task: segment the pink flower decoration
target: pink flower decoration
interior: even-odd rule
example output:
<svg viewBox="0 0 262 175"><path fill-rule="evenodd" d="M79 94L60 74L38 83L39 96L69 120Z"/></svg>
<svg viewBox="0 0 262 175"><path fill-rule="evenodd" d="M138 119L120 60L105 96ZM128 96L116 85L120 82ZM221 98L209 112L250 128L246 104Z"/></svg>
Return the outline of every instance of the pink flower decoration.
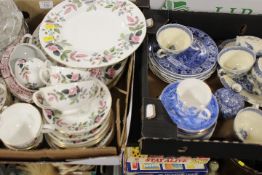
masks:
<svg viewBox="0 0 262 175"><path fill-rule="evenodd" d="M74 88L69 89L69 95L72 96L77 94L77 87L72 87Z"/></svg>
<svg viewBox="0 0 262 175"><path fill-rule="evenodd" d="M136 17L128 16L127 15L128 24L129 26L133 26L137 24L139 20L137 16Z"/></svg>
<svg viewBox="0 0 262 175"><path fill-rule="evenodd" d="M47 47L49 50L55 52L53 51L58 51L60 49L58 47L54 45L51 45Z"/></svg>
<svg viewBox="0 0 262 175"><path fill-rule="evenodd" d="M78 81L80 76L79 74L73 73L72 74L71 80L74 81Z"/></svg>
<svg viewBox="0 0 262 175"><path fill-rule="evenodd" d="M106 106L106 102L101 100L99 103L101 109L105 108Z"/></svg>
<svg viewBox="0 0 262 175"><path fill-rule="evenodd" d="M131 42L135 43L139 43L140 39L140 36L134 35L131 37Z"/></svg>
<svg viewBox="0 0 262 175"><path fill-rule="evenodd" d="M109 61L110 60L112 59L112 55L105 55L105 59Z"/></svg>
<svg viewBox="0 0 262 175"><path fill-rule="evenodd" d="M102 73L101 71L102 70L98 68L96 69L92 69L90 70L91 76L92 77L100 77Z"/></svg>
<svg viewBox="0 0 262 175"><path fill-rule="evenodd" d="M78 62L87 57L87 55L82 53L77 53L79 52L75 51L70 54L70 59L77 61L78 61Z"/></svg>
<svg viewBox="0 0 262 175"><path fill-rule="evenodd" d="M47 116L51 116L52 115L52 111L48 109L45 109L45 111L47 115Z"/></svg>
<svg viewBox="0 0 262 175"><path fill-rule="evenodd" d="M52 74L51 77L53 77L55 79L59 80L60 78L59 74L58 73L56 74Z"/></svg>
<svg viewBox="0 0 262 175"><path fill-rule="evenodd" d="M97 116L95 120L95 123L97 123L103 118L101 116Z"/></svg>
<svg viewBox="0 0 262 175"><path fill-rule="evenodd" d="M107 73L109 76L109 77L113 78L115 76L116 70L112 67L108 69Z"/></svg>

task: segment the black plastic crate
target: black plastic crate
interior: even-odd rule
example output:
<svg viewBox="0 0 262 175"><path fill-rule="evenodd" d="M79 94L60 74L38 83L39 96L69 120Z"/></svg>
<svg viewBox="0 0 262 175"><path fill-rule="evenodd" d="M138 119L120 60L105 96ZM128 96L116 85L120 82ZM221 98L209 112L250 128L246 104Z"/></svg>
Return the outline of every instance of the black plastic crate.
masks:
<svg viewBox="0 0 262 175"><path fill-rule="evenodd" d="M167 23L177 23L201 29L212 37L215 41L219 42L228 39L234 38L238 35L252 35L262 37L262 15L251 16L245 15L238 15L215 13L181 12L144 9L144 13L147 19L152 18L154 22L154 26L148 29L148 34L143 44L137 52L136 61L133 108L131 127L128 144L130 145L139 144L142 154L174 156L206 156L216 158L228 158L251 159L262 159L262 146L253 144L245 144L239 141L234 135L232 127L234 120L225 120L219 119L215 132L209 141L195 140L183 140L177 139L176 131L177 127L172 122L161 103L157 98L163 88L167 85L152 74L148 67L148 41L156 36L155 34L159 27ZM149 120L145 118L145 108L147 104L155 104L156 108L157 118ZM215 73L206 81L211 87L214 93L216 89L223 87Z"/></svg>

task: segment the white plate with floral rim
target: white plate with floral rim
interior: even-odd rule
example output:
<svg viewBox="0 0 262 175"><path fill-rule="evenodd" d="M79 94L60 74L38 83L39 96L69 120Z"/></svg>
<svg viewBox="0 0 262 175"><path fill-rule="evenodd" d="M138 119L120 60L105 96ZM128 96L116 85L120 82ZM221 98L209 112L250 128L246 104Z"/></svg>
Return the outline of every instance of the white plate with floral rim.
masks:
<svg viewBox="0 0 262 175"><path fill-rule="evenodd" d="M105 119L103 123L96 128L93 129L93 130L86 132L78 134L71 134L61 133L58 131L56 131L52 132L52 136L53 135L57 138L59 138L63 140L67 140L74 141L84 139L90 138L101 132L102 129L103 131L103 127L104 128L108 125L110 120L112 120L113 116L112 117L113 113L113 112L109 113L110 116ZM52 111L47 111L45 112L49 113Z"/></svg>
<svg viewBox="0 0 262 175"><path fill-rule="evenodd" d="M87 69L83 69L90 73L90 77L94 77L100 80L105 83L108 87L112 87L112 84L116 81L114 80L118 80L122 73L123 73L125 66L127 63L128 59L126 59L118 63L108 66L104 67ZM51 61L52 65L55 65L64 67L65 66L52 60L48 54L42 49L39 39L39 34L40 24L35 30L32 35L33 36L32 43L42 50L42 51L49 60L50 61ZM67 78L66 76L65 78Z"/></svg>
<svg viewBox="0 0 262 175"><path fill-rule="evenodd" d="M146 33L146 25L145 18L143 14L136 5L127 0L65 0L51 10L45 17L40 27L39 35L41 46L52 59L69 67L82 68L95 68L108 66L119 62L125 59L135 51L141 45Z"/></svg>
<svg viewBox="0 0 262 175"><path fill-rule="evenodd" d="M70 114L62 114L59 111L50 109L43 109L43 115L45 119L49 124L53 124L57 130L58 130L63 133L70 134L78 134L91 131L92 130L96 128L104 122L102 121L107 120L105 119L111 115L109 115L111 108L112 102L112 98L109 90L101 81L99 91L96 96L89 105L86 105L86 109L81 112Z"/></svg>

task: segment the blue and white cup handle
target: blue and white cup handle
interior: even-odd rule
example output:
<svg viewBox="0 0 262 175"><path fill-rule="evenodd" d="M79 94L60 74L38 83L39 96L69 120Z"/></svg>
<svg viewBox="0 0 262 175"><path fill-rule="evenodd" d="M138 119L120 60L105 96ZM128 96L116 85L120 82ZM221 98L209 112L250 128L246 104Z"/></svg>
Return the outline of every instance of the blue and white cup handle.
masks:
<svg viewBox="0 0 262 175"><path fill-rule="evenodd" d="M197 116L197 117L205 120L209 120L211 117L211 111L210 113L209 109L205 108L202 108Z"/></svg>

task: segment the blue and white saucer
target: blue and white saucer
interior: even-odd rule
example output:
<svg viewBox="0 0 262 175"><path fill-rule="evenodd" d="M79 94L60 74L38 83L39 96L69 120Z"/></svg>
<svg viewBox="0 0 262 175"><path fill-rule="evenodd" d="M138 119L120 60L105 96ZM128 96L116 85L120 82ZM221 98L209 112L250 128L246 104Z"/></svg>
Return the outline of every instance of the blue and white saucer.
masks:
<svg viewBox="0 0 262 175"><path fill-rule="evenodd" d="M183 117L178 115L176 111L177 111L177 105L176 97L177 93L176 92L179 82L176 83L170 84L161 92L160 99L167 112L172 120L177 126L180 129L184 130L184 131L193 133L194 132L199 132L208 129L216 123L218 118L219 110L218 104L216 99L213 95L211 101L207 107L211 113L211 118L208 120L202 119L197 117Z"/></svg>
<svg viewBox="0 0 262 175"><path fill-rule="evenodd" d="M169 83L171 83L181 80L188 78L194 78L202 80L205 80L209 78L216 70L216 66L211 70L210 71L210 72L204 75L200 76L193 76L184 78L180 77L175 77L170 74L168 74L164 72L162 72L159 68L155 66L154 61L150 59L149 62L149 67L153 74L154 74L163 81Z"/></svg>
<svg viewBox="0 0 262 175"><path fill-rule="evenodd" d="M244 99L246 101L250 103L250 104L259 105L261 108L262 106L262 95L258 95L250 92L248 91L244 88L242 88L239 93ZM225 88L229 88L234 90L234 86L238 85L242 86L243 84L241 85L232 78L226 73L224 71L218 70L218 76L221 82Z"/></svg>
<svg viewBox="0 0 262 175"><path fill-rule="evenodd" d="M159 49L158 43L154 40L150 42L149 51L149 57L161 71L171 75L182 79L193 76L197 77L201 77L206 75L216 66L217 62L218 49L216 44L209 35L198 29L191 27L188 28L193 32L194 38L193 45L194 49L189 49L177 55L173 54L166 54L166 56L160 58L157 56L157 52Z"/></svg>

